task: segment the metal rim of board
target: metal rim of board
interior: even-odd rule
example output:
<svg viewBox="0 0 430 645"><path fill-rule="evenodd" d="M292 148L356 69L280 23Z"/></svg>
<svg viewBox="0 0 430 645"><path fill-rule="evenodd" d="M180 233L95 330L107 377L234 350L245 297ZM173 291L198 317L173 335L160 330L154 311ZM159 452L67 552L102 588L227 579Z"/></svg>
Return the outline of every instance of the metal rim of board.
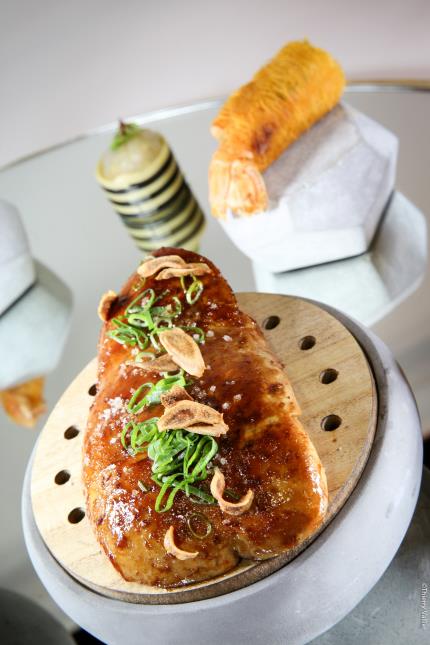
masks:
<svg viewBox="0 0 430 645"><path fill-rule="evenodd" d="M247 586L272 574L284 566L305 549L329 524L346 502L358 482L370 453L376 426L377 396L369 363L361 347L361 352L366 363L373 392L373 397L369 417L368 440L363 442L359 456L346 484L342 486L334 498L330 500L329 512L325 521L318 531L302 544L283 555L264 561L240 566L231 573L216 579L195 585L174 590L153 590L141 593L135 589L140 586L131 582L132 590L106 588L95 583L84 576L76 574L69 562L65 562L51 547L45 524L41 526L37 511L37 500L34 509L36 523L48 548L57 560L70 575L84 585L106 596L140 604L174 604L209 598L234 591ZM313 303L296 298L266 294L243 294L238 297L241 307L255 317L260 324L277 317L276 307L272 301L305 303L314 307ZM56 494L63 488L62 484L69 484L70 474L66 468L52 474L52 489ZM68 522L79 524L79 509L85 505L82 490L80 494L81 504L70 510ZM264 316L254 313L246 303L249 298L268 304L263 306ZM356 345L360 347L357 340L336 312L336 316L329 316L353 338ZM69 431L73 434L70 418L65 418L60 433ZM80 485L75 472L73 481L76 494ZM87 387L93 382L94 366L89 373ZM33 473L38 470L38 452L36 451ZM269 324L266 334L270 341L273 327ZM64 445L75 445L75 452L78 442L64 441ZM106 556L102 554L108 568L113 569ZM38 494L32 488L33 505ZM92 397L85 392L86 399L88 406ZM327 315L328 307L318 307ZM43 451L43 437L38 445ZM87 521L88 527L92 535L92 529ZM45 495L42 504L47 504ZM287 374L291 373L287 363ZM313 442L317 442L310 431ZM93 541L100 550L93 535ZM61 477L66 477L65 482L61 481ZM63 397L70 391L71 385ZM88 371L88 366L82 372Z"/></svg>

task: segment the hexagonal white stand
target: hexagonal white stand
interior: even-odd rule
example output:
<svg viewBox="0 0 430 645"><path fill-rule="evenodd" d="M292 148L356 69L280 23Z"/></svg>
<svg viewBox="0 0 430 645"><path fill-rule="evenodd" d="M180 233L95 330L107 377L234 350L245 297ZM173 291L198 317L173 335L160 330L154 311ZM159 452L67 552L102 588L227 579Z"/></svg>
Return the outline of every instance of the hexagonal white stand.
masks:
<svg viewBox="0 0 430 645"><path fill-rule="evenodd" d="M45 266L32 258L26 234L17 209L10 204L0 201L0 346L1 350L0 373L0 391L39 376L46 375L54 369L61 355L71 322L72 296L71 291L63 281Z"/></svg>
<svg viewBox="0 0 430 645"><path fill-rule="evenodd" d="M270 201L269 211L247 217L235 217L231 212L221 225L237 247L253 260L273 272L285 271L354 256L367 250L394 185L397 153L397 138L382 126L346 104L340 104L289 147L264 174Z"/></svg>
<svg viewBox="0 0 430 645"><path fill-rule="evenodd" d="M36 275L26 233L16 208L7 202L0 200L0 316L8 309L10 305L35 282Z"/></svg>
<svg viewBox="0 0 430 645"><path fill-rule="evenodd" d="M339 309L366 325L372 325L391 311L419 286L425 274L427 258L426 227L426 217L408 200L400 193L395 192L390 201L369 251L357 257L283 273L272 273L259 263L252 263L258 292L288 294L317 300Z"/></svg>
<svg viewBox="0 0 430 645"><path fill-rule="evenodd" d="M0 343L1 351L0 374L0 391L39 376L49 374L56 366L60 358L71 325L72 294L67 285L47 267L36 261L35 263L37 282L30 290L0 317Z"/></svg>

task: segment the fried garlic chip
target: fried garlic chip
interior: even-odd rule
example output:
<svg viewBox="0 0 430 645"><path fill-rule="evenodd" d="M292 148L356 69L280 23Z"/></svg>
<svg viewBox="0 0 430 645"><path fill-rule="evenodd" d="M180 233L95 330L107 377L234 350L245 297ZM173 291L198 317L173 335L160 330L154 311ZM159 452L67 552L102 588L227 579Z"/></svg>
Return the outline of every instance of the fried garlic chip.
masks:
<svg viewBox="0 0 430 645"><path fill-rule="evenodd" d="M193 376L201 377L205 370L205 364L199 347L195 340L182 329L176 327L159 333L159 340L162 345L172 360L189 374Z"/></svg>
<svg viewBox="0 0 430 645"><path fill-rule="evenodd" d="M210 486L210 489L213 496L217 501L222 511L231 515L238 516L249 510L250 507L254 498L254 493L250 488L247 492L239 501L235 503L229 502L223 498L225 487L225 479L220 469L216 467L214 473Z"/></svg>
<svg viewBox="0 0 430 645"><path fill-rule="evenodd" d="M131 366L138 369L149 372L155 372L159 373L177 371L179 366L172 360L168 354L164 354L155 358L141 361L126 361L126 366Z"/></svg>
<svg viewBox="0 0 430 645"><path fill-rule="evenodd" d="M198 552L191 552L185 551L181 549L175 544L174 531L174 527L170 526L165 535L164 540L164 546L167 552L175 557L180 560L185 560L194 558L198 556Z"/></svg>
<svg viewBox="0 0 430 645"><path fill-rule="evenodd" d="M180 256L174 255L168 255L155 258L150 257L143 261L137 270L138 274L143 277L149 277L157 273L159 270L167 268L176 268L185 266L185 262Z"/></svg>
<svg viewBox="0 0 430 645"><path fill-rule="evenodd" d="M156 280L160 280L169 279L175 277L184 277L189 275L200 276L211 272L211 270L207 264L203 263L190 263L180 267L165 268L156 276Z"/></svg>
<svg viewBox="0 0 430 645"><path fill-rule="evenodd" d="M172 406L180 401L189 400L187 401L192 401L192 398L184 388L176 384L175 386L165 393L161 394L160 400L163 406L167 408Z"/></svg>
<svg viewBox="0 0 430 645"><path fill-rule="evenodd" d="M164 413L160 418L157 424L160 431L179 429L183 429L198 434L214 436L216 437L225 434L228 430L228 426L223 419L223 415L209 406L194 401L186 400L181 400L167 408Z"/></svg>

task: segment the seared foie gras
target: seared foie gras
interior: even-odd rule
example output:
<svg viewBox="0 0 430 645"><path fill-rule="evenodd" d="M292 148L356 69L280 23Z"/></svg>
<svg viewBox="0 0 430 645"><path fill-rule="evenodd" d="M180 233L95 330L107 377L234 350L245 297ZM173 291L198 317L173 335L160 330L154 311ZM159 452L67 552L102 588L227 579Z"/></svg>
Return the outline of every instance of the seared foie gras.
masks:
<svg viewBox="0 0 430 645"><path fill-rule="evenodd" d="M284 369L267 344L256 322L239 310L234 294L213 263L197 254L179 249L163 248L153 254L157 259L169 255L169 277L162 278L163 262L152 263L155 270L142 268L131 277L104 313L105 320L99 343L97 393L89 415L84 443L83 470L88 514L98 539L112 563L126 580L168 588L211 579L234 568L241 558L266 559L293 548L320 527L327 508L327 487L323 466L297 415L301 413ZM189 343L175 343L172 362L166 354L171 344L159 342L164 330L177 328L188 334L200 351L190 351L185 358L179 352L187 352ZM150 359L166 356L166 372L150 368ZM191 375L182 367L190 365L193 357L199 368ZM203 265L210 269L192 274L192 267Z"/></svg>

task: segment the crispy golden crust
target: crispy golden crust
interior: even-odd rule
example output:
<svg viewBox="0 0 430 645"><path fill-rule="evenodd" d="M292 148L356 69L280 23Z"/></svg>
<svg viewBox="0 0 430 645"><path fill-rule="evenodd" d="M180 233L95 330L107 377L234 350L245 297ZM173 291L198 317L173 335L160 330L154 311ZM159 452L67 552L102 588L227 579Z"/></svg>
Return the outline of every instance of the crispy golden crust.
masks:
<svg viewBox="0 0 430 645"><path fill-rule="evenodd" d="M345 82L343 71L334 59L325 51L314 47L306 41L290 43L283 47L273 59L256 73L253 79L230 96L213 122L211 132L221 145L214 155L209 170L210 201L213 214L218 217L224 217L229 209L240 215L251 214L265 209L267 205L267 194L261 173L295 140L336 105L342 93Z"/></svg>
<svg viewBox="0 0 430 645"><path fill-rule="evenodd" d="M177 324L188 325L196 322L208 334L201 350L207 370L186 389L193 399L218 411L229 428L226 434L217 438L219 452L214 462L225 478L226 487L241 497L252 489L253 497L250 509L237 517L223 513L220 507L196 505L181 492L177 494L172 509L165 513L155 513L154 505L159 489L151 479L151 462L143 454L132 459L122 447L119 438L122 426L128 419L126 404L133 390L146 381L157 381L160 376L122 367L124 362L132 359L130 348L123 347L106 336L113 323L109 322L103 326L99 348L98 390L89 417L84 443L84 481L87 494L87 510L98 539L113 564L125 579L168 588L207 579L228 571L236 565L241 557L264 559L292 548L318 528L324 516L327 503L327 492L324 471L313 447L296 416L298 408L285 372L268 347L256 323L239 310L232 291L213 265L196 254L182 250L162 249L154 255L179 254L188 262L206 261L213 271L201 277L205 291L193 307L185 305ZM113 307L112 316L120 315L136 295L138 288L153 288L159 294L167 287L170 291L166 299L176 296L184 300L179 278L156 282L155 277L146 278L145 287L136 273L130 278ZM189 530L186 519L197 510L204 513L212 526L212 533L204 540L196 539ZM163 539L172 525L174 529L175 544L178 549L192 553L199 552L196 557L181 560L166 552ZM164 414L164 407L153 406L138 416L139 420ZM139 491L139 480L150 490L145 493ZM211 475L203 485L209 490Z"/></svg>

